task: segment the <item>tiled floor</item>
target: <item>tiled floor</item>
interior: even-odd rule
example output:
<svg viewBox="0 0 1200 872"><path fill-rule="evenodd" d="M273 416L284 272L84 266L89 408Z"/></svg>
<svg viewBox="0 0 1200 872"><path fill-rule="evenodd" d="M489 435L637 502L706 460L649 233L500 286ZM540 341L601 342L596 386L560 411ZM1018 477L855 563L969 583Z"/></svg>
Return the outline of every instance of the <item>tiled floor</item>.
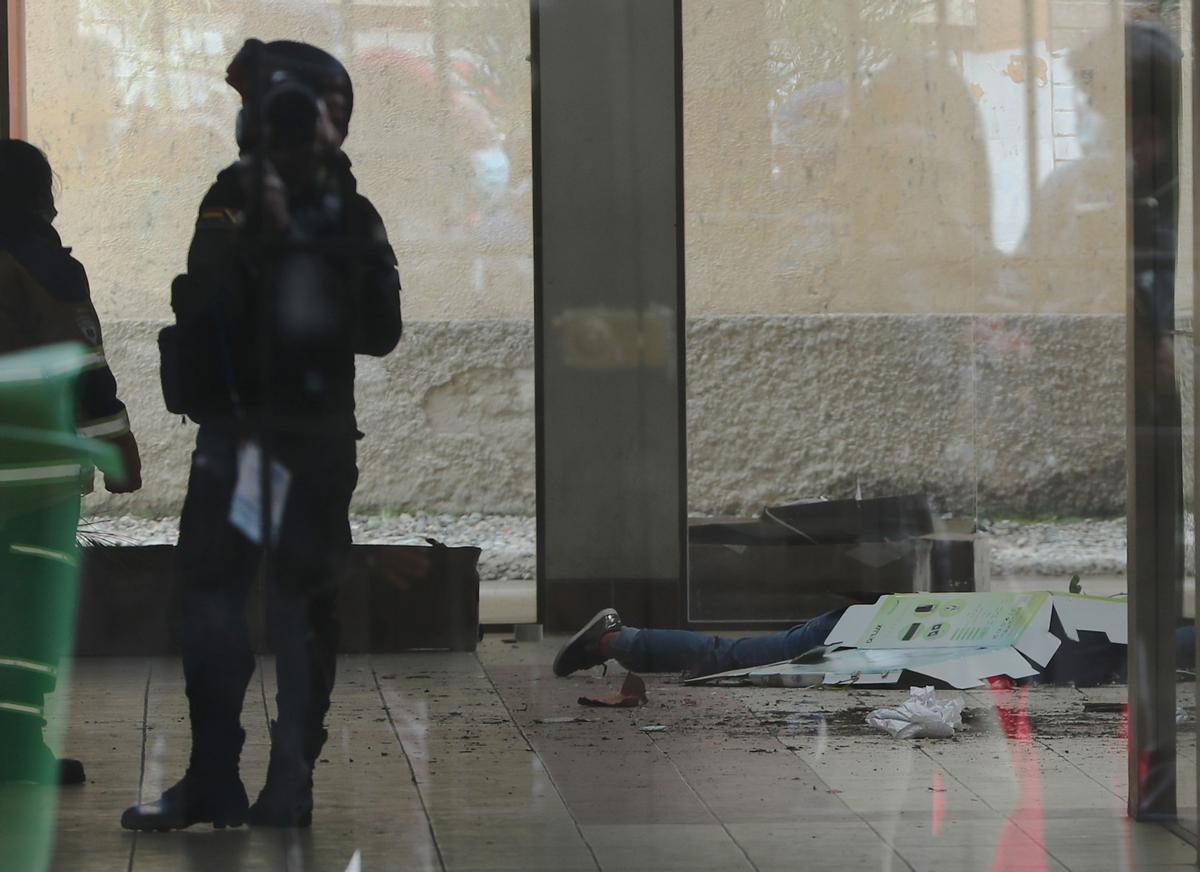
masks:
<svg viewBox="0 0 1200 872"><path fill-rule="evenodd" d="M343 659L328 743L316 780L318 808L314 828L306 833L207 830L133 836L115 823L123 806L159 790L181 771L188 747L180 664L161 660L84 661L77 664L67 750L85 759L91 783L61 793L55 868L67 872L98 870L345 870L359 850L362 870L722 870L1158 870L1195 868L1196 850L1164 829L1124 819L1125 763L1121 713L1101 704L1121 702L1124 689L970 692L968 730L957 739L900 742L864 727L865 710L902 698L904 692L681 687L665 676L649 679L650 705L633 711L582 708L576 698L616 690L622 671L557 680L548 672L555 642L514 645L494 636L477 655L419 654ZM264 778L271 676L267 661L248 702L244 777L253 792ZM1195 733L1181 735L1180 796L1195 806ZM668 730L649 734L639 728L657 724Z"/></svg>

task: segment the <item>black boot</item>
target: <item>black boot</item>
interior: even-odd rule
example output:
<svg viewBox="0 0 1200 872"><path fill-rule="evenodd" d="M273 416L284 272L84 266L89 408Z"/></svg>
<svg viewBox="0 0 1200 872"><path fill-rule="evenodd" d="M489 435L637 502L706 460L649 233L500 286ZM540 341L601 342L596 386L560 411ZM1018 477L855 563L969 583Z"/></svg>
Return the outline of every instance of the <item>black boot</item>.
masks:
<svg viewBox="0 0 1200 872"><path fill-rule="evenodd" d="M56 758L47 746L40 741L27 750L5 754L0 761L0 783L36 783L66 786L83 784L86 780L83 764L79 760L71 758Z"/></svg>
<svg viewBox="0 0 1200 872"><path fill-rule="evenodd" d="M82 784L86 782L86 776L83 764L80 760L73 758L58 758L57 763L57 783L62 786L73 786Z"/></svg>
<svg viewBox="0 0 1200 872"><path fill-rule="evenodd" d="M154 802L130 807L122 814L121 825L124 829L144 831L166 831L186 828L197 823L210 823L217 829L241 826L247 818L248 798L238 772L238 761L245 733L239 730L236 739L232 736L222 745L219 758L212 754L212 747L194 739L192 758L185 776Z"/></svg>
<svg viewBox="0 0 1200 872"><path fill-rule="evenodd" d="M327 738L325 729L310 730L303 737L274 721L272 725L272 746L266 782L254 804L250 808L246 819L251 825L287 828L307 828L311 826L313 806L312 775L316 760Z"/></svg>
<svg viewBox="0 0 1200 872"><path fill-rule="evenodd" d="M33 783L67 785L77 785L85 782L84 768L80 761L70 758L57 759L43 740L44 720L32 718L23 714L0 718L0 783Z"/></svg>

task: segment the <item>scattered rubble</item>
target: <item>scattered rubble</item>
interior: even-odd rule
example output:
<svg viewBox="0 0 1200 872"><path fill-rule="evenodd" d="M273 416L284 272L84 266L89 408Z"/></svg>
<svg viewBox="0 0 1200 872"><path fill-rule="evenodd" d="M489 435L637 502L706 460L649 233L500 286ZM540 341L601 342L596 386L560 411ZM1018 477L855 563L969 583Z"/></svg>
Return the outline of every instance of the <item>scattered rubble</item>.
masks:
<svg viewBox="0 0 1200 872"><path fill-rule="evenodd" d="M593 697L583 696L579 697L578 704L591 707L632 708L647 704L648 700L645 682L637 675L631 672L626 677L618 694L610 696Z"/></svg>

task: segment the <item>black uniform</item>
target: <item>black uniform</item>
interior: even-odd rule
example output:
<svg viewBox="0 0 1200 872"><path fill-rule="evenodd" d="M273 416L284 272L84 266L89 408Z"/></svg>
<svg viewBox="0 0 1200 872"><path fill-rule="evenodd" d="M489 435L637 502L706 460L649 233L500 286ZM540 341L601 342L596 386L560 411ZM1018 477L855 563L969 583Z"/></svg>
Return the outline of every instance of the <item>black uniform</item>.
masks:
<svg viewBox="0 0 1200 872"><path fill-rule="evenodd" d="M190 773L235 774L243 735L238 719L254 665L245 612L248 590L260 566L261 548L228 520L238 474L238 448L249 440L260 444L291 473L280 528L271 552L267 597L270 640L277 656L278 720L273 731L272 761L299 751L311 769L326 735L323 726L334 678L338 626L335 610L337 580L350 542L348 507L356 484L354 392L355 353L383 356L395 348L402 330L396 261L377 210L357 191L348 160L340 156L323 181L292 200L288 237L265 243L246 207L245 172L237 164L224 170L203 200L188 259L188 274L176 280L171 296L177 322L172 351L179 370L163 378L181 384L183 410L200 425L182 517L178 550L183 608L184 665L193 737Z"/></svg>
<svg viewBox="0 0 1200 872"><path fill-rule="evenodd" d="M0 457L0 747L0 781L53 778L55 761L42 741L44 698L56 685L59 662L70 650L78 583L75 539L81 486L90 489L89 468L81 470L77 461L50 463L39 454L40 459ZM130 438L128 417L104 354L100 326L91 298L87 275L48 221L38 214L21 214L0 221L0 356L58 343L72 343L84 347L83 370L76 382L75 426L79 435L115 441ZM10 392L33 391L43 395L55 389L48 374L8 373L6 387ZM28 419L29 409L18 403L19 415L10 407L6 423L39 428L52 426L50 421ZM76 761L69 782L83 781L83 769Z"/></svg>
<svg viewBox="0 0 1200 872"><path fill-rule="evenodd" d="M105 357L100 324L90 297L90 286L83 265L71 255L71 248L64 247L57 232L45 218L31 214L0 224L0 354L7 354L59 342L77 342L86 347L85 369L77 385L77 423L79 435L115 441L129 433L129 422L124 404L117 398L117 385Z"/></svg>

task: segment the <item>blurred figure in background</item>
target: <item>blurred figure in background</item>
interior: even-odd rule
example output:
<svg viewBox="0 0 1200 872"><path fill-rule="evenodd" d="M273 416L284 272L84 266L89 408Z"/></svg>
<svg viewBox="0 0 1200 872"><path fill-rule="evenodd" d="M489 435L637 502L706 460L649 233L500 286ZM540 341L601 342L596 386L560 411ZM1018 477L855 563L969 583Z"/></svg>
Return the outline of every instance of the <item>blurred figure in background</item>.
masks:
<svg viewBox="0 0 1200 872"><path fill-rule="evenodd" d="M0 140L0 320L0 356L56 343L79 343L86 349L87 368L77 382L77 417L78 435L112 441L123 459L124 476L104 475L105 488L112 493L129 493L141 487L140 455L123 402L118 399L116 382L105 358L100 324L91 300L87 274L52 227L56 214L51 166L42 151L21 140ZM35 780L56 769L45 762L51 753L41 741L44 695L53 689L59 659L67 654L67 640L44 639L35 650L14 650L25 633L7 632L0 622L0 722L5 722L0 735L28 734L31 741L17 744L36 749L33 754L13 753L11 743L0 757L0 781ZM29 539L38 521L26 513L12 518L0 514L0 540L11 553L0 554L0 565L6 570L0 578L0 621L35 622L33 613L71 603L51 590L51 583L32 590L39 576L31 544L15 541ZM82 783L86 778L80 761L64 758L57 767L57 779L64 784ZM78 488L73 495L73 515L78 523ZM85 474L82 490L90 492L92 484Z"/></svg>
<svg viewBox="0 0 1200 872"><path fill-rule="evenodd" d="M871 76L850 113L843 135L854 144L857 161L838 163L834 190L844 208L838 219L840 262L831 270L834 286L853 289L854 299L837 300L839 306L852 310L871 310L882 287L895 295L909 312L962 311L970 308L976 287L986 287L998 260L993 242L989 164L977 105L960 72L940 57L913 52L897 55Z"/></svg>

